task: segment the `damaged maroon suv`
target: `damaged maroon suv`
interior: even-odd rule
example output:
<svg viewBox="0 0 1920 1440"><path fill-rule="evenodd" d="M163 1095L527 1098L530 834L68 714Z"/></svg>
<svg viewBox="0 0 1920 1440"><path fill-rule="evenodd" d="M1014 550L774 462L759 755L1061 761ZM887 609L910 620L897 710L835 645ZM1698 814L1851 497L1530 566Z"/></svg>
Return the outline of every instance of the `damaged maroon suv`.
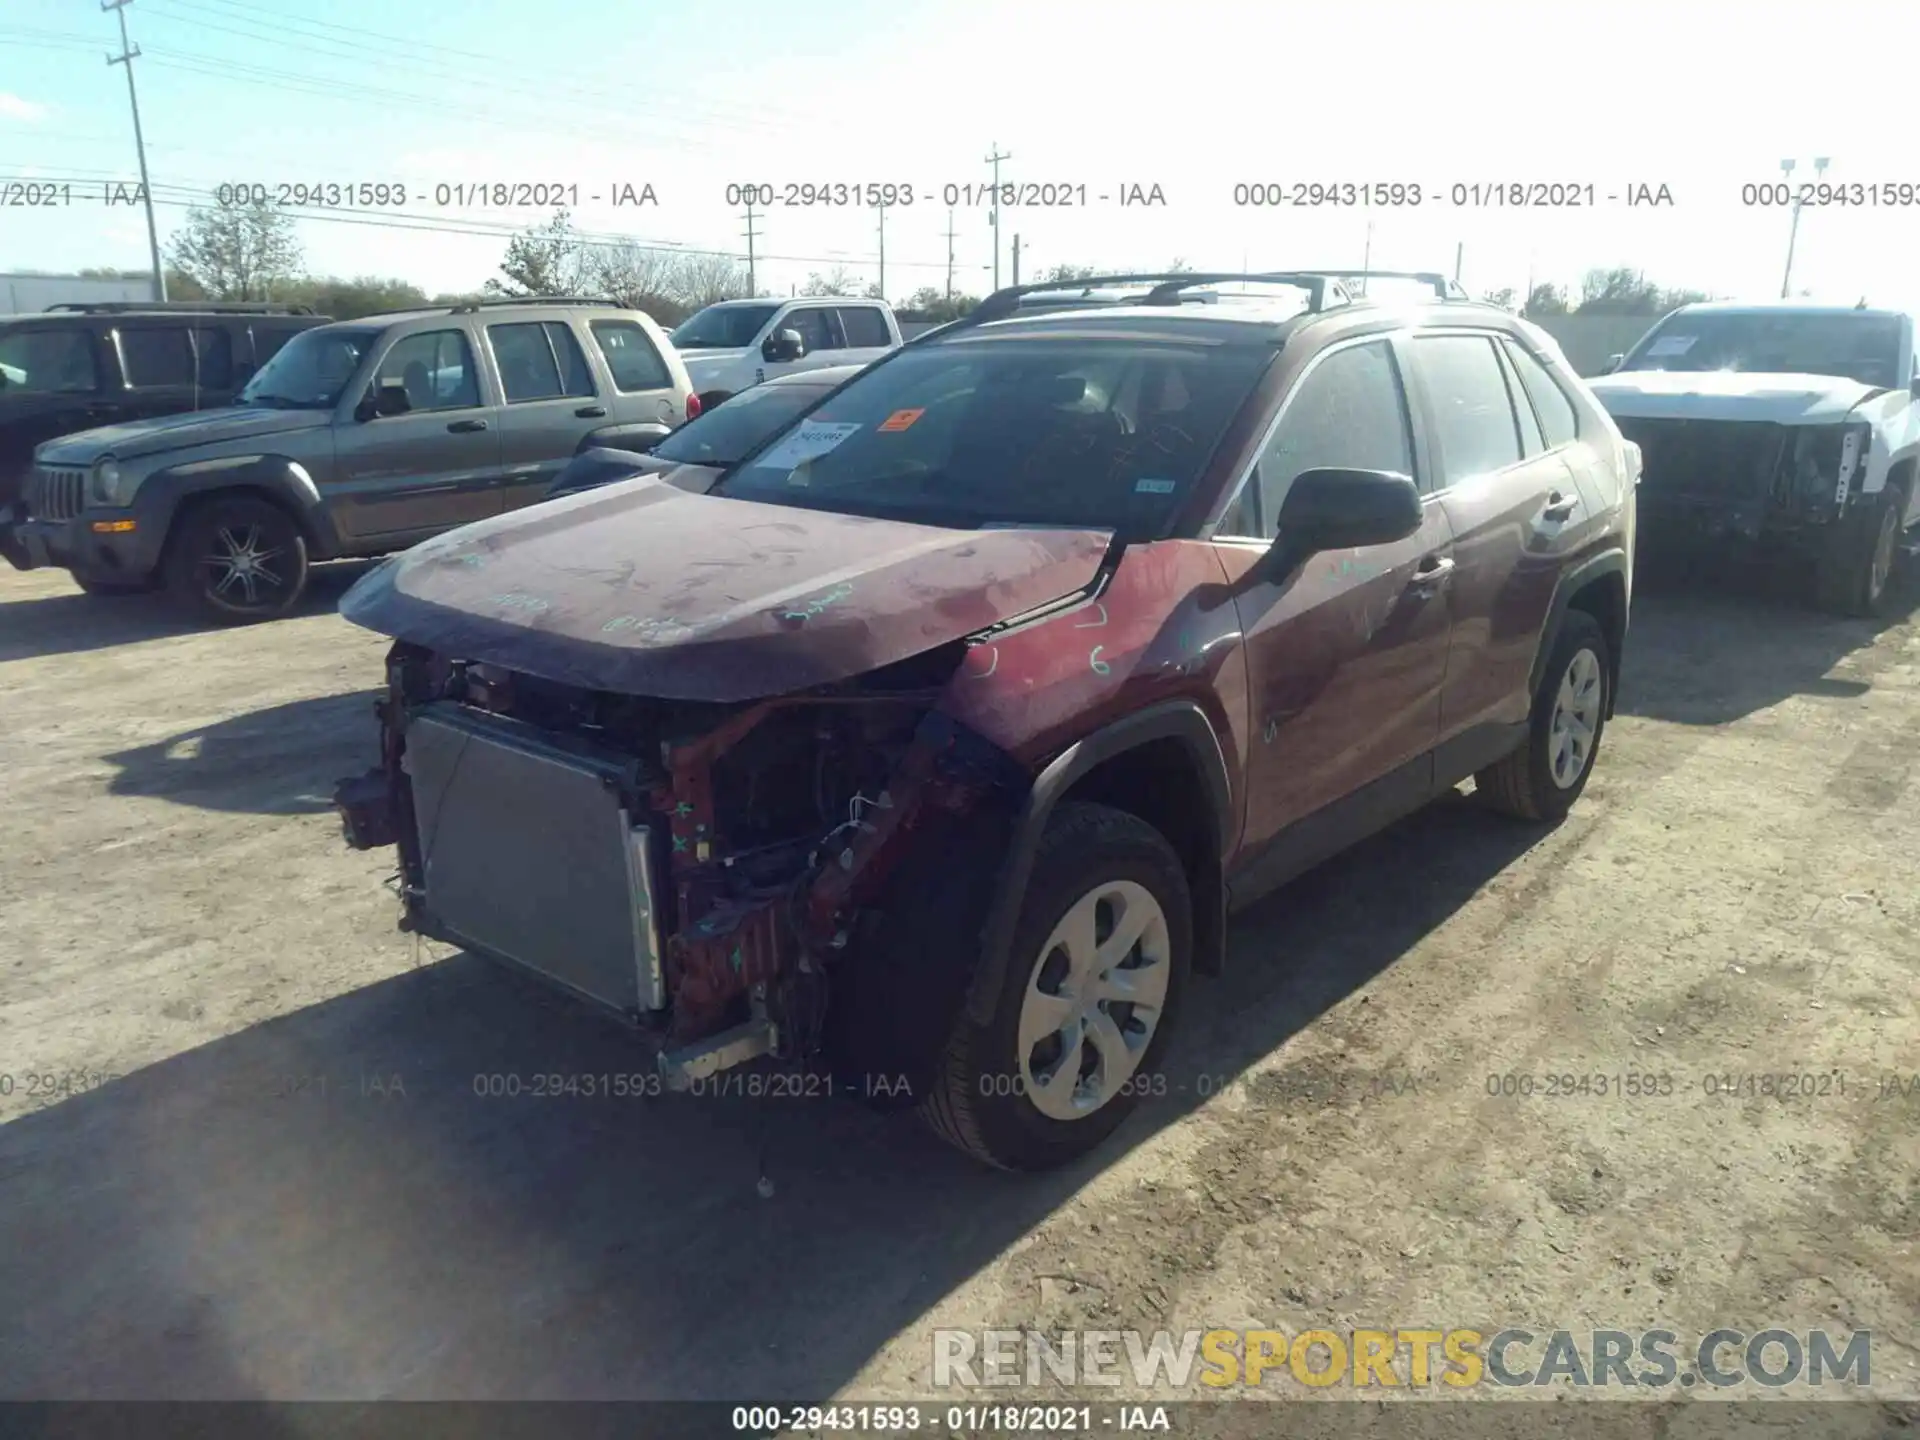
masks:
<svg viewBox="0 0 1920 1440"><path fill-rule="evenodd" d="M398 847L406 928L519 966L654 1033L664 1082L682 1087L761 1055L814 1065L859 1095L919 1108L945 1137L984 1161L1019 1170L1054 1165L1099 1144L1148 1090L1193 976L1222 969L1227 913L1470 777L1493 808L1536 822L1560 817L1585 787L1612 706L1628 615L1637 457L1543 332L1426 274L1407 303L1353 297L1335 272L1117 277L1085 308L1022 305L1040 286L1005 292L854 376L736 465L677 485L642 476L462 528L386 562L343 600L347 618L391 637L380 766L336 795L351 844Z"/></svg>

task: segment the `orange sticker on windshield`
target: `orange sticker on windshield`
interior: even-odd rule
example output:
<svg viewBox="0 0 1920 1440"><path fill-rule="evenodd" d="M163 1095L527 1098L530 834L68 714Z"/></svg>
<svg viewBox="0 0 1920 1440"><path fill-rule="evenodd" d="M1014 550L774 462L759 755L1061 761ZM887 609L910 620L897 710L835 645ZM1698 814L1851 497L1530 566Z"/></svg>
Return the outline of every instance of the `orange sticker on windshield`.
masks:
<svg viewBox="0 0 1920 1440"><path fill-rule="evenodd" d="M915 423L924 413L924 407L897 410L877 428L881 433L903 431Z"/></svg>

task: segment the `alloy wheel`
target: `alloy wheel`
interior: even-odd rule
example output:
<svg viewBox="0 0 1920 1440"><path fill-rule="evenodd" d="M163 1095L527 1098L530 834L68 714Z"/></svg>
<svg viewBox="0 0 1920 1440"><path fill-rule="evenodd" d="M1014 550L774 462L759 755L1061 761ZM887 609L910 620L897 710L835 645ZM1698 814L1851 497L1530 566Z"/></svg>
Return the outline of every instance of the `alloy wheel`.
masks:
<svg viewBox="0 0 1920 1440"><path fill-rule="evenodd" d="M215 599L235 608L252 608L277 602L288 582L278 564L287 555L286 546L271 544L273 538L259 522L219 527L213 537L211 549L201 562L207 573L207 593Z"/></svg>

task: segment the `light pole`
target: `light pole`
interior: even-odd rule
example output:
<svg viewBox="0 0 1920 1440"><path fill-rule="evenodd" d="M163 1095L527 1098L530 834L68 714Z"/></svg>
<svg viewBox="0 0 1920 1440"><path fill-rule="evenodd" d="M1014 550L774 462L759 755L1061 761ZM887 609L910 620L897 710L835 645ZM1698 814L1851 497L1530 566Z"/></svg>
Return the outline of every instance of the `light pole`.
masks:
<svg viewBox="0 0 1920 1440"><path fill-rule="evenodd" d="M1781 299L1789 298L1792 272L1802 202L1797 198L1792 205L1788 248L1781 292ZM1813 160L1816 183L1828 166L1829 160L1825 157L1818 157ZM1795 163L1791 158L1780 162L1783 175L1790 186Z"/></svg>

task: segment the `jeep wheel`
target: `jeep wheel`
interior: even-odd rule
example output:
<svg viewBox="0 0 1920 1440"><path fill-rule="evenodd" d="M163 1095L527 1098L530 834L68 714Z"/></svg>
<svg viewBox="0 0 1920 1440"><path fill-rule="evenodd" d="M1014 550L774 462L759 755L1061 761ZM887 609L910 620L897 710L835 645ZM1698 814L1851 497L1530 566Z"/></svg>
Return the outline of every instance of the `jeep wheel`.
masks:
<svg viewBox="0 0 1920 1440"><path fill-rule="evenodd" d="M1010 1170L1041 1170L1073 1160L1098 1146L1120 1125L1150 1086L1184 990L1191 954L1191 913L1187 882L1178 856L1157 830L1130 814L1103 806L1068 802L1055 813L1042 839L1015 930L1006 973L991 1021L982 1027L963 1014L950 1040L923 1115L944 1139L986 1163Z"/></svg>
<svg viewBox="0 0 1920 1440"><path fill-rule="evenodd" d="M1882 491L1876 504L1859 517L1843 522L1816 561L1816 598L1821 608L1845 615L1870 618L1882 615L1900 539L1901 495L1892 485Z"/></svg>
<svg viewBox="0 0 1920 1440"><path fill-rule="evenodd" d="M1526 742L1507 757L1476 775L1476 790L1497 811L1527 821L1548 821L1562 819L1585 788L1598 751L1608 709L1610 677L1607 638L1598 622L1583 610L1568 610L1565 616L1533 703Z"/></svg>
<svg viewBox="0 0 1920 1440"><path fill-rule="evenodd" d="M198 616L229 624L260 620L286 614L305 592L309 569L306 541L297 524L275 505L248 496L216 499L190 512L172 542L166 568L170 597Z"/></svg>

